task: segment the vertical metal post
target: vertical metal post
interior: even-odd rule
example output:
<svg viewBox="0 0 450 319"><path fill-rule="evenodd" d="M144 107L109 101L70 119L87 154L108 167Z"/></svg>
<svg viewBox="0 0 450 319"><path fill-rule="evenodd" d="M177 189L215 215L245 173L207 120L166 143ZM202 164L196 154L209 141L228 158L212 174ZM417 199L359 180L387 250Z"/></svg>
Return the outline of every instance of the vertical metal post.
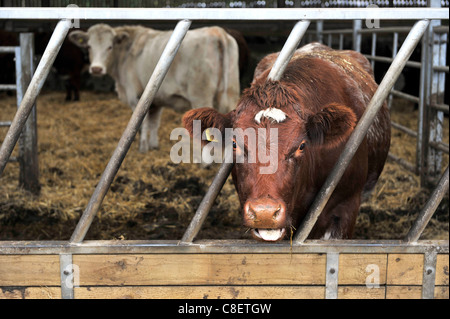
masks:
<svg viewBox="0 0 450 319"><path fill-rule="evenodd" d="M432 105L438 104L443 102L443 93L445 90L445 76L444 72L437 71L434 68L441 65L445 66L446 56L446 48L442 45L446 42L441 42L442 39L441 34L436 34L432 29L432 52L431 75L431 89L428 110L430 114L430 124L429 141L437 143L442 142L443 132L444 112L435 109ZM430 147L428 151L428 165L427 179L431 178L434 179L441 172L442 166L442 152L432 147Z"/></svg>
<svg viewBox="0 0 450 319"><path fill-rule="evenodd" d="M333 169L318 194L295 236L295 243L302 243L307 239L319 216L324 208L345 171L364 138L368 130L398 77L417 44L424 33L429 23L429 20L422 20L417 22L411 30L404 42L399 52L391 65L357 125L351 135L346 145Z"/></svg>
<svg viewBox="0 0 450 319"><path fill-rule="evenodd" d="M34 194L39 194L40 190L39 177L38 152L37 147L37 118L36 105L34 104L20 136L19 146L19 162L20 166L19 185ZM20 33L20 47L16 47L16 60L17 106L20 107L22 99L34 73L34 35L31 33Z"/></svg>
<svg viewBox="0 0 450 319"><path fill-rule="evenodd" d="M72 254L60 254L60 268L61 290L61 299L74 299L74 287L76 283L75 280L78 275L78 270L74 268Z"/></svg>
<svg viewBox="0 0 450 319"><path fill-rule="evenodd" d="M324 22L323 20L320 20L316 21L316 41L320 43L323 43L323 30Z"/></svg>
<svg viewBox="0 0 450 319"><path fill-rule="evenodd" d="M230 158L231 154L226 153L224 161L221 166L213 181L198 208L191 222L183 236L179 244L188 244L192 242L197 235L214 202L230 173L234 164ZM298 46L310 23L309 21L299 21L294 27L284 45L268 76L268 79L274 81L278 81L281 77L295 51Z"/></svg>
<svg viewBox="0 0 450 319"><path fill-rule="evenodd" d="M429 32L426 32L422 40L421 59L420 77L418 115L417 131L416 162L416 174L420 175L421 186L424 186L425 174L425 167L426 159L425 161L426 148L428 147L427 138L426 139L428 131L426 125L428 117L427 112L427 100L428 92L427 87L430 80L430 71L431 65L430 65L429 38Z"/></svg>
<svg viewBox="0 0 450 319"><path fill-rule="evenodd" d="M64 39L72 23L68 20L61 20L57 25L48 44L34 75L27 89L25 94L2 144L0 148L0 175L2 174L10 156L15 146L34 104L37 97L42 87Z"/></svg>
<svg viewBox="0 0 450 319"><path fill-rule="evenodd" d="M376 47L377 35L374 31L372 34L371 50L371 54L372 56L376 56ZM375 71L375 60L372 59L371 64L373 71L374 73Z"/></svg>
<svg viewBox="0 0 450 319"><path fill-rule="evenodd" d="M436 273L437 251L435 250L429 250L424 255L423 275L422 286L422 299L434 299Z"/></svg>
<svg viewBox="0 0 450 319"><path fill-rule="evenodd" d="M360 32L359 32L362 28L362 20L354 20L353 23L353 50L358 51L356 52L361 52L361 46L362 36Z"/></svg>
<svg viewBox="0 0 450 319"><path fill-rule="evenodd" d="M436 116L436 110L431 108L433 80L432 76L433 72L433 52L436 45L433 42L433 28L441 24L440 20L431 20L423 41L422 55L421 86L423 80L423 86L421 87L419 108L420 114L419 118L418 137L418 145L417 149L419 153L417 157L420 177L421 181L421 186L427 186L429 175L433 176L436 172L433 168L433 162L432 158L434 150L431 149L429 144L432 133L432 126L436 125L437 121ZM441 5L440 0L429 0L428 7L440 7Z"/></svg>
<svg viewBox="0 0 450 319"><path fill-rule="evenodd" d="M332 253L327 253L326 272L326 282L325 299L338 299L338 287L339 265L339 253L335 253L331 252Z"/></svg>
<svg viewBox="0 0 450 319"><path fill-rule="evenodd" d="M398 32L394 32L393 37L393 41L392 58L394 59L397 54L398 50ZM390 110L392 105L393 99L393 95L391 94L389 96L388 103L388 107Z"/></svg>
<svg viewBox="0 0 450 319"><path fill-rule="evenodd" d="M151 104L168 71L169 68L191 24L190 20L183 20L178 22L168 42L138 103L124 132L110 160L107 165L93 194L70 240L71 243L81 243L83 240L92 222L100 207L102 202L132 143L141 125L144 118L148 112Z"/></svg>

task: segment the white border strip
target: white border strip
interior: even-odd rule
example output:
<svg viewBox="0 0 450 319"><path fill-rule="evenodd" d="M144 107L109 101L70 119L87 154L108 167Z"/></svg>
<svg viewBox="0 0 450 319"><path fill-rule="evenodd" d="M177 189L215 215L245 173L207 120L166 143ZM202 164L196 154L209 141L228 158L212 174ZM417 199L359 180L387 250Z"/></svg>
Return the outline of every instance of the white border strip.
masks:
<svg viewBox="0 0 450 319"><path fill-rule="evenodd" d="M279 9L267 8L249 8L243 9L221 8L206 8L202 9L194 8L84 8L40 8L6 7L0 9L0 19L58 20L63 19L98 20L184 20L182 19L213 21L223 20L272 21L291 20L295 21L302 20L351 20L360 19L401 20L442 19L449 19L449 13L448 8L341 8L283 8Z"/></svg>

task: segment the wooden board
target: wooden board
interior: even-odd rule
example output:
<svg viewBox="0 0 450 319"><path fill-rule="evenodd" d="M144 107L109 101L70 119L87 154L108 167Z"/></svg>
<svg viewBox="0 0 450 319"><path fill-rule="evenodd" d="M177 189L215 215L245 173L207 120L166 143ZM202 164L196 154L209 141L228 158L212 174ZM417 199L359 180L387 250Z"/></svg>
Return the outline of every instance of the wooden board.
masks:
<svg viewBox="0 0 450 319"><path fill-rule="evenodd" d="M190 254L183 255L173 254L153 254L151 255L85 255L73 256L73 262L80 267L80 285L87 285L226 285L290 285L294 284L301 285L325 285L325 277L326 255L320 254Z"/></svg>
<svg viewBox="0 0 450 319"><path fill-rule="evenodd" d="M60 285L59 255L0 255L0 287L11 286L39 286L43 285L47 286Z"/></svg>
<svg viewBox="0 0 450 319"><path fill-rule="evenodd" d="M327 254L194 254L153 254L73 255L73 263L79 268L79 286L74 289L75 298L263 298L279 298L312 299L325 297ZM339 254L338 298L421 298L424 254ZM59 255L0 255L0 299L9 298L61 298ZM435 298L449 298L448 278L449 260L447 254L437 255Z"/></svg>

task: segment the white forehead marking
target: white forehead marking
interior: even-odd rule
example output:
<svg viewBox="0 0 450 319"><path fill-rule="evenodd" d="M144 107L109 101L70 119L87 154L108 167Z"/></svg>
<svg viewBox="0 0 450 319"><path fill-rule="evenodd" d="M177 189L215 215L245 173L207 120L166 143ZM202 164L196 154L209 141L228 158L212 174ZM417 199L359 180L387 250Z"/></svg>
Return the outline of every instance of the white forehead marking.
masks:
<svg viewBox="0 0 450 319"><path fill-rule="evenodd" d="M262 116L263 117L264 117L272 119L278 123L279 123L283 122L286 118L286 113L279 109L275 108L268 108L257 113L254 118L257 123L260 124Z"/></svg>

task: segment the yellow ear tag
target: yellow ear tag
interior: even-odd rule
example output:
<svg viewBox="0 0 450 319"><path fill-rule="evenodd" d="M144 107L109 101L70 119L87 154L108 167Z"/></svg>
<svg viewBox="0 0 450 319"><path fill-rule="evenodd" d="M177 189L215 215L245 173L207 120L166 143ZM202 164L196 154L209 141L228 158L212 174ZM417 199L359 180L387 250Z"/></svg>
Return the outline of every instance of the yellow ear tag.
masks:
<svg viewBox="0 0 450 319"><path fill-rule="evenodd" d="M208 127L205 131L206 137L208 141L213 142L218 142L218 140L214 138L214 140L211 136L209 128Z"/></svg>

